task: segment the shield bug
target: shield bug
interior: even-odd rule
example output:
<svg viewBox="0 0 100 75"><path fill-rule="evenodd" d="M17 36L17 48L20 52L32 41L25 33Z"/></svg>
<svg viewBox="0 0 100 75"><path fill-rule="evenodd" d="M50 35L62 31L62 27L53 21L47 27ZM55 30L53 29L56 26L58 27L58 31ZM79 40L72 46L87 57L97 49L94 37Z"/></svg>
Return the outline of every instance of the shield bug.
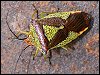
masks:
<svg viewBox="0 0 100 75"><path fill-rule="evenodd" d="M28 45L23 51L29 46L35 46L36 48L36 52L34 56L35 57L36 57L39 51L43 54L44 58L46 56L47 52L52 51L50 50L56 48L61 47L65 49L65 45L69 43L74 40L79 36L89 29L91 27L91 23L92 17L87 13L79 11L70 11L68 12L58 12L49 14L46 16L40 18L39 19L37 15L37 19L32 19L30 25L30 31L27 32L23 31L20 30L19 32L20 34L24 34L28 37L27 38L21 39L19 40L24 40ZM7 24L10 30L14 35L17 39L19 39L10 28L8 24ZM22 53L22 51L17 61L17 63L19 59ZM38 13L37 9L36 12ZM17 67L17 64L16 65Z"/></svg>

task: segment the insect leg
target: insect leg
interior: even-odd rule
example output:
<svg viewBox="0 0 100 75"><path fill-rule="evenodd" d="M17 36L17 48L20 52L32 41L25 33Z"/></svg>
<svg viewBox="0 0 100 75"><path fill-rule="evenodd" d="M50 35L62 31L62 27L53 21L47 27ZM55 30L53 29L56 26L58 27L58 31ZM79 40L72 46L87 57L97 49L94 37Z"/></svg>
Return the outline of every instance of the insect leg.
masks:
<svg viewBox="0 0 100 75"><path fill-rule="evenodd" d="M46 55L43 55L44 59L46 60L48 58L49 65L52 65L51 61L52 55L52 51L50 50L49 49Z"/></svg>
<svg viewBox="0 0 100 75"><path fill-rule="evenodd" d="M18 62L24 50L25 52L26 48L27 48L31 45L29 45L25 47L21 52L16 62L14 72L15 73L17 65Z"/></svg>
<svg viewBox="0 0 100 75"><path fill-rule="evenodd" d="M75 48L69 44L70 45L66 45L62 47L63 49L68 50L68 48L73 49L71 50L75 50Z"/></svg>
<svg viewBox="0 0 100 75"><path fill-rule="evenodd" d="M49 50L49 58L48 56L49 60L49 64L52 65L51 60L52 56L52 52L53 51Z"/></svg>
<svg viewBox="0 0 100 75"><path fill-rule="evenodd" d="M38 11L33 3L33 7L35 8L33 15L32 13L32 19L35 19L35 15L36 13L36 18L39 19L38 15Z"/></svg>
<svg viewBox="0 0 100 75"><path fill-rule="evenodd" d="M63 49L67 51L68 49L66 47L62 47Z"/></svg>
<svg viewBox="0 0 100 75"><path fill-rule="evenodd" d="M69 48L73 50L75 50L74 45L73 47L73 43L70 43L66 45L63 47Z"/></svg>
<svg viewBox="0 0 100 75"><path fill-rule="evenodd" d="M57 12L60 12L60 8L58 6L57 8Z"/></svg>
<svg viewBox="0 0 100 75"><path fill-rule="evenodd" d="M33 61L34 59L37 55L39 51L39 50L38 48L35 52L35 54L33 54Z"/></svg>
<svg viewBox="0 0 100 75"><path fill-rule="evenodd" d="M36 11L38 10L34 10L33 14L32 15L32 19L35 19L35 14L39 13ZM38 17L38 16L37 15L37 17Z"/></svg>

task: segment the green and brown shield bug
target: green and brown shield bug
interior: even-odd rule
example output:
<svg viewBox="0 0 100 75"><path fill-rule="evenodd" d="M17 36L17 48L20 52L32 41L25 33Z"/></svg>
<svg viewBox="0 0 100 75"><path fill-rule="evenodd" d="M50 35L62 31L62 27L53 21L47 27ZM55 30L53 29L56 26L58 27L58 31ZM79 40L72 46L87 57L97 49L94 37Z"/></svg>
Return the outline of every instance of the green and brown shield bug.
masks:
<svg viewBox="0 0 100 75"><path fill-rule="evenodd" d="M36 48L36 52L34 56L35 57L36 57L39 51L43 54L44 58L46 56L47 52L51 51L51 49L57 48L61 47L65 49L65 45L73 41L74 40L90 28L91 24L91 21L92 17L87 13L79 11L70 11L68 12L59 12L48 14L48 15L44 17L38 18L38 17L37 15L37 19L32 19L31 23L30 24L30 31L26 32L28 31L22 31L20 30L18 34L24 34L28 37L27 38L21 39L19 40L24 40L28 45L23 51L28 47L31 46L35 46ZM10 28L8 24L7 24L10 30L15 36L15 37L19 39L17 35L16 36ZM22 51L17 61L17 63L19 59L22 53ZM37 9L36 12L38 12ZM17 67L17 64L16 65Z"/></svg>
<svg viewBox="0 0 100 75"><path fill-rule="evenodd" d="M90 23L91 19L89 15L90 14L84 13L86 12L76 11L72 11L68 12L61 12L50 14L47 16L37 20L32 20L32 24L35 29L36 32L40 43L41 43L41 46L43 54L46 54L48 50L59 47L63 47L67 44L71 42L71 41L75 39L88 29L90 27Z"/></svg>

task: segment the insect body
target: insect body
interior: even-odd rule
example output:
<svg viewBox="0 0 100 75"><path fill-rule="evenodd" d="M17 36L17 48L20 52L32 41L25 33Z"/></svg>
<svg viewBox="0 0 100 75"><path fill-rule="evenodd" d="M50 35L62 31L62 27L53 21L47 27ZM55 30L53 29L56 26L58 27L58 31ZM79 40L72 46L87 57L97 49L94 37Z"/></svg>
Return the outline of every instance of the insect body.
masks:
<svg viewBox="0 0 100 75"><path fill-rule="evenodd" d="M44 56L47 52L48 51L54 48L60 47L64 48L65 45L69 43L73 40L75 39L88 29L89 29L90 25L91 18L90 15L84 12L78 11L71 11L69 12L61 12L50 14L40 19L32 20L32 22L30 26L30 31L28 32L23 32L22 30L22 33L24 33L29 37L23 41L25 41L25 42L29 41L28 44L33 45L36 47L37 47L37 51L41 51L43 54Z"/></svg>

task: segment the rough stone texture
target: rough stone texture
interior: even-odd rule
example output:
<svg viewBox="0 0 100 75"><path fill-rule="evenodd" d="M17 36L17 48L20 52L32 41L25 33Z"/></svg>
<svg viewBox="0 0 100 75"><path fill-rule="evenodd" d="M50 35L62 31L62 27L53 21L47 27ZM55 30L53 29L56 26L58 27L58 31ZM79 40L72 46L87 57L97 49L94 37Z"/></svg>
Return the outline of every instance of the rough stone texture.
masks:
<svg viewBox="0 0 100 75"><path fill-rule="evenodd" d="M52 66L50 66L48 62L44 60L43 61L43 57L36 57L34 61L33 62L32 57L30 57L31 52L34 47L30 47L25 50L22 55L19 61L17 66L16 73L22 74L26 74L27 72L27 65L29 64L29 69L28 73L31 74L71 74L99 74L99 2L97 1L34 1L1 1L1 73L4 74L9 74L14 73L15 64L22 49L26 47L27 45L22 41L15 39L11 39L14 38L14 37L11 32L10 32L6 23L6 17L8 12L8 18L7 20L12 30L16 33L18 30L18 23L20 24L20 28L23 30L28 30L28 26L30 22L31 16L34 11L34 7L32 6L33 2L34 4L39 11L39 13L43 11L48 12L53 12L57 11L57 7L61 8L60 9L60 11L64 11L79 10L84 11L88 13L91 13L94 18L94 22L93 26L89 32L81 39L75 43L74 42L73 48L74 46L75 50L68 49L68 51L67 51L60 49L56 51L58 52L52 51L52 56L51 63L52 61ZM25 22L23 24L22 21L24 18ZM30 65L28 62L30 58ZM16 20L16 18L18 14L18 18ZM60 55L59 53L60 50Z"/></svg>

